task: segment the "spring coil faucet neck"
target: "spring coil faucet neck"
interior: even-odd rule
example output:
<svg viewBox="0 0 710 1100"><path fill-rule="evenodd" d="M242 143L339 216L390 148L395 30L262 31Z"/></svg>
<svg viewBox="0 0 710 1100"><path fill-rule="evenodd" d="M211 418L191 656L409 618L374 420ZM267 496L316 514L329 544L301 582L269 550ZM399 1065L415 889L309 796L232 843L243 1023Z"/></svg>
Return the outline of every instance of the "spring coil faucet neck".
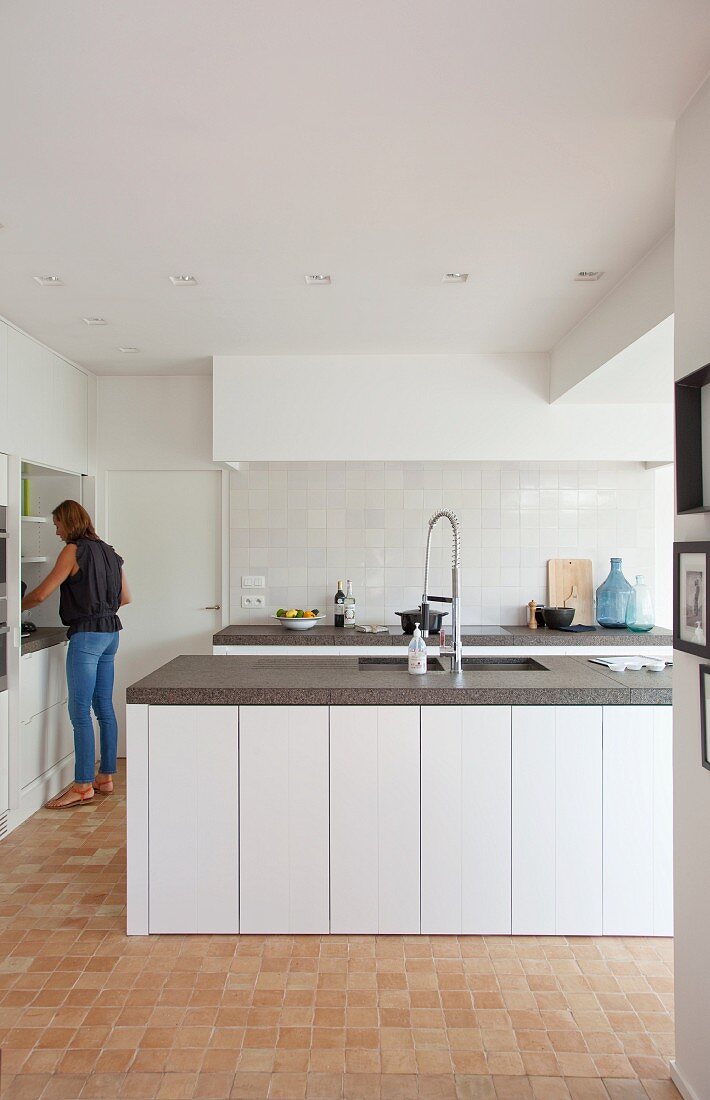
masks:
<svg viewBox="0 0 710 1100"><path fill-rule="evenodd" d="M451 672L460 672L462 667L460 623L460 573L461 551L460 524L457 516L452 510L442 509L433 514L428 523L428 530L425 561L424 588L422 603L422 633L427 638L429 631L429 602L450 603L452 607L452 641L450 647L442 647L440 653L451 656ZM439 519L448 519L452 529L452 597L434 596L428 594L431 544L433 529Z"/></svg>

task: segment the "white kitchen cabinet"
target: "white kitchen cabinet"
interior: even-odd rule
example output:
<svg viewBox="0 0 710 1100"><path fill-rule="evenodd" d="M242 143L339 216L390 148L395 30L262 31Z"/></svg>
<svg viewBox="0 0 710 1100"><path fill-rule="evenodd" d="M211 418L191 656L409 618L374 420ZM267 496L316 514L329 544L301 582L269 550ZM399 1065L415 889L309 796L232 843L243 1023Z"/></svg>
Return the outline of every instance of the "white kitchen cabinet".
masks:
<svg viewBox="0 0 710 1100"><path fill-rule="evenodd" d="M329 727L327 706L246 706L240 708L240 929L246 933L325 933L329 931Z"/></svg>
<svg viewBox="0 0 710 1100"><path fill-rule="evenodd" d="M24 789L74 752L73 730L65 701L53 705L37 713L26 722L21 722L19 727L20 747L20 789Z"/></svg>
<svg viewBox="0 0 710 1100"><path fill-rule="evenodd" d="M239 925L238 740L238 707L153 706L149 711L148 746L148 773L150 777L148 804L149 926L150 933L238 933Z"/></svg>
<svg viewBox="0 0 710 1100"><path fill-rule="evenodd" d="M421 707L421 932L428 934L505 934L511 932L511 708L491 706Z"/></svg>
<svg viewBox="0 0 710 1100"><path fill-rule="evenodd" d="M600 707L539 707L513 707L512 766L512 930L514 934L601 934L602 920L602 715Z"/></svg>
<svg viewBox="0 0 710 1100"><path fill-rule="evenodd" d="M50 351L9 325L7 338L8 388L8 425L12 451L34 461L51 463L52 443L57 429L53 421L54 408L53 381L53 357Z"/></svg>
<svg viewBox="0 0 710 1100"><path fill-rule="evenodd" d="M42 650L23 655L20 664L20 721L24 723L39 713L67 700L66 662L67 644L63 643Z"/></svg>
<svg viewBox="0 0 710 1100"><path fill-rule="evenodd" d="M334 933L418 933L420 929L420 712L417 706L338 706L330 708L330 931Z"/></svg>
<svg viewBox="0 0 710 1100"><path fill-rule="evenodd" d="M8 328L7 324L0 320L0 452L9 453L11 450L9 437L8 408L8 378L7 355L7 340ZM8 500L2 499L0 504L6 505Z"/></svg>
<svg viewBox="0 0 710 1100"><path fill-rule="evenodd" d="M86 375L76 367L55 355L53 359L53 394L55 422L59 430L55 432L55 439L52 465L71 471L86 472L88 468L88 380Z"/></svg>
<svg viewBox="0 0 710 1100"><path fill-rule="evenodd" d="M4 818L9 806L9 780L8 763L9 741L8 708L9 693L7 690L0 692L0 820L0 837L4 834L6 822Z"/></svg>
<svg viewBox="0 0 710 1100"><path fill-rule="evenodd" d="M0 506L7 506L8 500L8 468L7 455L0 453Z"/></svg>
<svg viewBox="0 0 710 1100"><path fill-rule="evenodd" d="M672 711L670 707L604 707L604 917L603 930L605 935L672 935Z"/></svg>
<svg viewBox="0 0 710 1100"><path fill-rule="evenodd" d="M84 373L62 358L11 326L7 326L7 432L8 450L21 455L23 459L57 468L83 473L88 470L88 379Z"/></svg>

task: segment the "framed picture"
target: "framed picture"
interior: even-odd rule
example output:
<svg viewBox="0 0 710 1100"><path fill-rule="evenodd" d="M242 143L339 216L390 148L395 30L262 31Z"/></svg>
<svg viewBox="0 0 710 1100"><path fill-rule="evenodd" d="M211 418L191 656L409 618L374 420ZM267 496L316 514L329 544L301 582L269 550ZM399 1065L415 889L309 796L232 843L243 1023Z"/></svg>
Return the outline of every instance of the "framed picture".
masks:
<svg viewBox="0 0 710 1100"><path fill-rule="evenodd" d="M710 770L710 759L708 753L708 731L710 727L710 713L707 712L710 705L710 692L707 687L710 674L710 665L700 665L700 672L701 716L701 753L702 763L705 768Z"/></svg>
<svg viewBox="0 0 710 1100"><path fill-rule="evenodd" d="M710 637L708 611L708 565L710 558L710 542L674 543L674 616L673 643L675 648L703 657L710 658Z"/></svg>

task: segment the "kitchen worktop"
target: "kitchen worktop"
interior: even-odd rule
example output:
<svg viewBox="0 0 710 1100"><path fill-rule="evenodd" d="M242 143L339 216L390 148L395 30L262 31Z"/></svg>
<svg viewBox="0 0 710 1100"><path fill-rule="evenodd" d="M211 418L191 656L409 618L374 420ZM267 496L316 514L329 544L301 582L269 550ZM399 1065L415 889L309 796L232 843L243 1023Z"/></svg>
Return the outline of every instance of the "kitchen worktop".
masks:
<svg viewBox="0 0 710 1100"><path fill-rule="evenodd" d="M155 705L473 705L614 705L671 704L671 671L614 673L581 657L536 657L544 667L541 671L492 671L466 670L455 677L448 672L431 672L421 676L410 676L404 668L378 668L361 666L357 657L317 656L307 662L290 656L181 656L176 658L127 689L127 703Z"/></svg>
<svg viewBox="0 0 710 1100"><path fill-rule="evenodd" d="M624 629L607 629L596 626L594 631L574 633L543 628L532 630L526 626L462 626L462 644L466 646L566 646L672 646L672 630L655 626L651 631L641 634ZM364 633L352 628L336 628L331 625L316 626L306 631L290 630L275 622L263 625L231 625L223 628L213 636L213 645L265 646L280 645L305 646L339 646L358 645L407 646L412 636L404 634L398 626L390 626L387 633L378 634ZM437 633L428 639L429 644L438 646L439 638Z"/></svg>
<svg viewBox="0 0 710 1100"><path fill-rule="evenodd" d="M42 650L62 643L67 640L67 628L63 626L58 627L38 627L36 631L26 637L21 639L21 654L24 655Z"/></svg>

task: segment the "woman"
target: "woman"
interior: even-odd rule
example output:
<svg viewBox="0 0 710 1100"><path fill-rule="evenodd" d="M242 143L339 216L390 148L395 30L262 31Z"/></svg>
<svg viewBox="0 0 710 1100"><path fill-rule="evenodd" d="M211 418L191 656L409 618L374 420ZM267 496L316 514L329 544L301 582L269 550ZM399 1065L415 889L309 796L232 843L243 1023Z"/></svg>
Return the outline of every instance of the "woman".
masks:
<svg viewBox="0 0 710 1100"><path fill-rule="evenodd" d="M112 699L115 657L121 624L116 612L131 599L123 568L123 559L96 535L89 513L77 501L65 500L52 513L57 536L66 543L52 571L42 583L24 597L21 606L23 611L36 607L60 587L60 619L68 628L69 644L66 665L68 688L68 708L74 731L75 751L75 782L68 790L46 804L51 809L67 808L91 802L95 791L105 794L113 793L113 775L116 771L117 725ZM95 777L95 746L91 712L92 705L99 723L101 752L100 771Z"/></svg>

